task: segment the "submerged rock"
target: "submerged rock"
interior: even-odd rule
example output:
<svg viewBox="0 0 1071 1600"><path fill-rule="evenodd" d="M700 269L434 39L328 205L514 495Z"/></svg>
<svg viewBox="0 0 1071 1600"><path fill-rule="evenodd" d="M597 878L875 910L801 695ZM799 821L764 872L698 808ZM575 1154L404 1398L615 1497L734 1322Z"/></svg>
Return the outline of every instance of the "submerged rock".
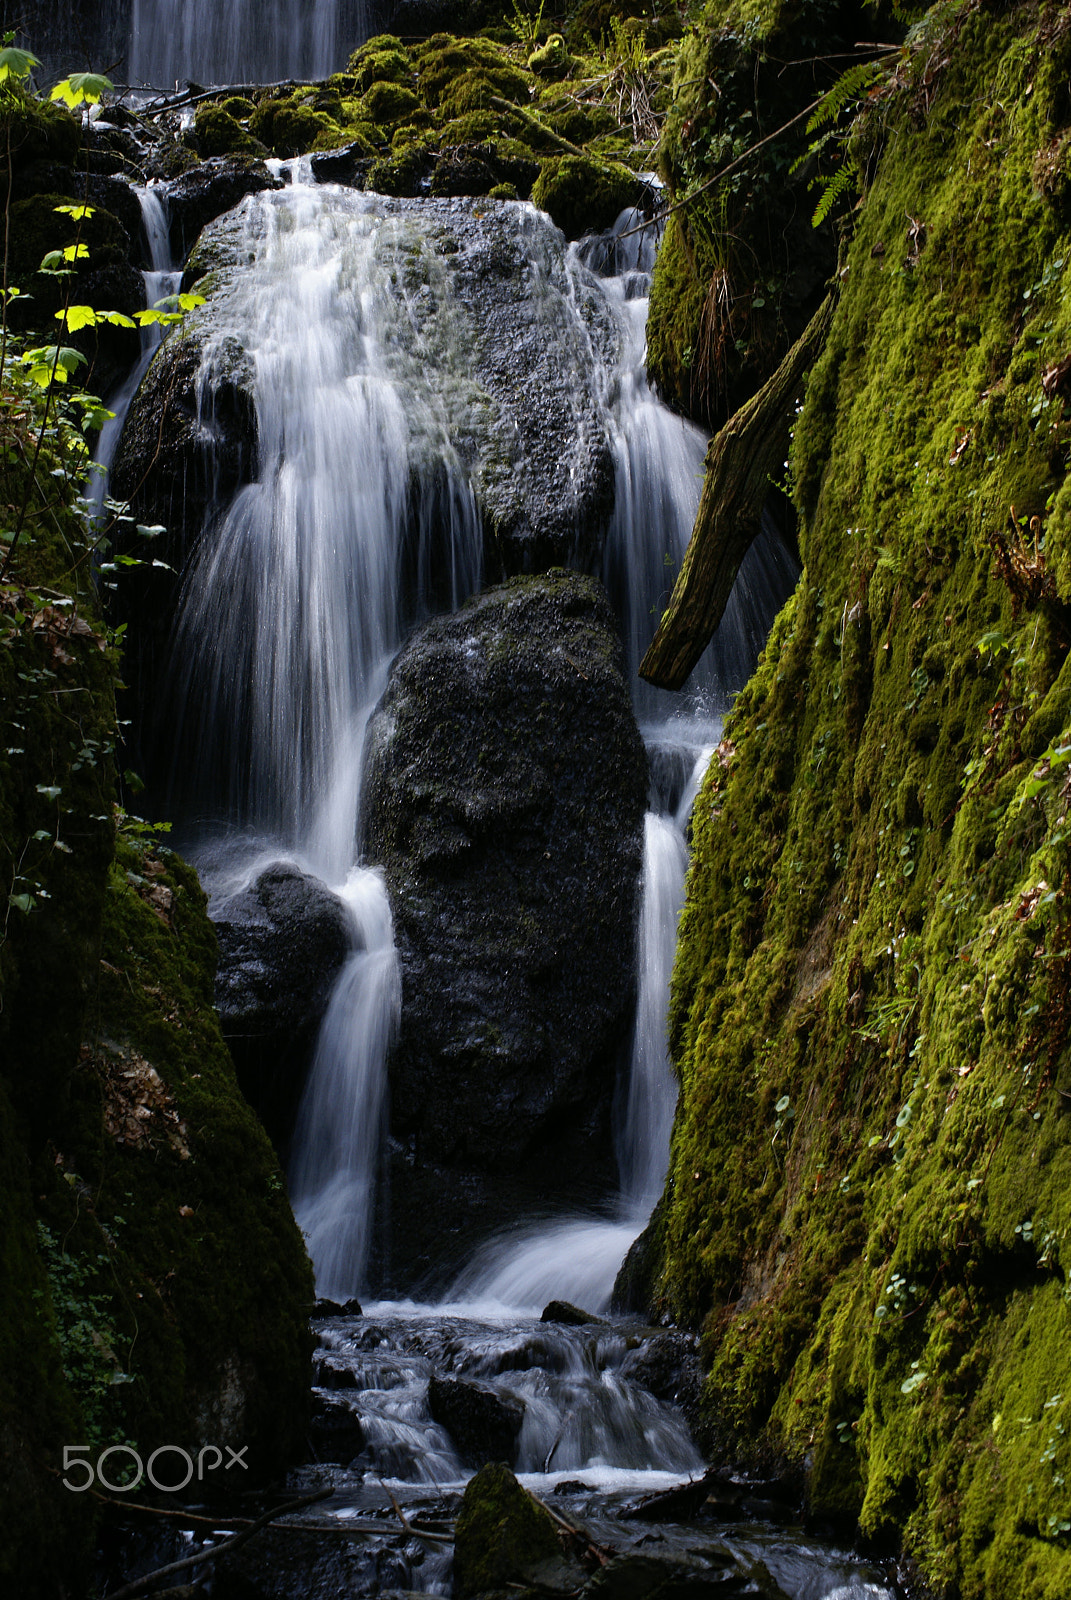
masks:
<svg viewBox="0 0 1071 1600"><path fill-rule="evenodd" d="M525 1404L466 1381L432 1375L428 1389L428 1403L432 1418L449 1432L461 1461L467 1466L478 1467L493 1461L512 1460L525 1415Z"/></svg>
<svg viewBox="0 0 1071 1600"><path fill-rule="evenodd" d="M350 949L349 925L342 902L314 877L287 863L277 863L261 874L252 885L226 903L214 920L220 953L214 999L243 1090L279 1148L284 1148L293 1120L309 1056L335 979Z"/></svg>
<svg viewBox="0 0 1071 1600"><path fill-rule="evenodd" d="M546 1305L541 1315L541 1321L573 1326L582 1326L590 1324L602 1323L603 1319L569 1302L557 1300L553 1300Z"/></svg>
<svg viewBox="0 0 1071 1600"><path fill-rule="evenodd" d="M620 650L608 602L593 579L558 571L540 579L516 580L418 631L397 660L368 732L363 807L364 849L386 868L404 984L401 1029L391 1060L390 1275L407 1285L500 1224L531 1212L551 1193L567 1204L605 1195L615 1184L610 1149L610 1105L622 1048L627 1042L634 991L634 945L647 763L620 669Z"/></svg>

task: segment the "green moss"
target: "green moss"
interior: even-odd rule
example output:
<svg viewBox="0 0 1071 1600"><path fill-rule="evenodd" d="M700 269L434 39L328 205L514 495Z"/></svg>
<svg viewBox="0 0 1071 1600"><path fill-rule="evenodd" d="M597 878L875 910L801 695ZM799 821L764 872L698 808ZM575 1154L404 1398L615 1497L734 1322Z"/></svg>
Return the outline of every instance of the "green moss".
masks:
<svg viewBox="0 0 1071 1600"><path fill-rule="evenodd" d="M1064 1395L1071 1393L1064 1255L1071 1216L1067 977L1071 869L1061 748L1071 740L1066 503L1071 421L1041 379L1071 343L1067 221L1031 175L1069 113L1061 84L1071 60L1067 20L966 5L942 9L901 62L895 88L869 111L882 128L856 134L882 153L857 216L832 333L809 381L791 452L805 571L731 717L693 816L693 857L671 1000L671 1044L682 1087L664 1214L660 1305L703 1328L708 1440L729 1455L807 1462L813 1512L854 1524L879 1544L905 1544L936 1591L966 1598L1055 1596L1071 1587Z"/></svg>
<svg viewBox="0 0 1071 1600"><path fill-rule="evenodd" d="M419 97L408 87L393 82L377 81L372 83L365 95L362 104L363 114L371 123L387 125L398 123L419 107L421 103Z"/></svg>
<svg viewBox="0 0 1071 1600"><path fill-rule="evenodd" d="M532 192L533 203L547 212L568 237L575 238L586 232L595 232L610 226L622 209L639 201L641 190L639 182L629 169L619 164L601 163L589 158L569 155L544 161Z"/></svg>
<svg viewBox="0 0 1071 1600"><path fill-rule="evenodd" d="M266 146L243 128L235 116L221 106L204 104L196 108L194 126L200 152L205 158L229 154L246 154L263 155L267 153Z"/></svg>
<svg viewBox="0 0 1071 1600"><path fill-rule="evenodd" d="M277 156L290 157L305 153L312 148L328 148L344 142L344 137L334 120L325 113L287 99L269 99L259 105L250 120L250 133Z"/></svg>
<svg viewBox="0 0 1071 1600"><path fill-rule="evenodd" d="M508 1467L502 1464L488 1464L473 1477L466 1488L455 1529L454 1592L462 1600L469 1596L499 1591L526 1579L530 1580L541 1563L553 1562L561 1552L554 1525L548 1513L523 1489Z"/></svg>
<svg viewBox="0 0 1071 1600"><path fill-rule="evenodd" d="M564 37L559 33L554 33L528 56L527 68L539 76L553 80L568 76L578 65L577 58L570 55L566 47Z"/></svg>

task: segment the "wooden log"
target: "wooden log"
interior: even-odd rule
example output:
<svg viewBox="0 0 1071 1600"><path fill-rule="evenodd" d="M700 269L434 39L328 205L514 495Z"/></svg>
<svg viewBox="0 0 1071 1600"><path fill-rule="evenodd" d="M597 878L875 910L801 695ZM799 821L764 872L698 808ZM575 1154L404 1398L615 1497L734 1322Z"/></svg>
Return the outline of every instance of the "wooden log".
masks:
<svg viewBox="0 0 1071 1600"><path fill-rule="evenodd" d="M759 531L770 484L779 475L786 455L794 406L804 376L825 340L835 304L835 293L830 293L767 383L732 416L708 446L704 485L691 538L666 611L638 671L641 677L661 688L679 689L694 668L720 622L743 557Z"/></svg>

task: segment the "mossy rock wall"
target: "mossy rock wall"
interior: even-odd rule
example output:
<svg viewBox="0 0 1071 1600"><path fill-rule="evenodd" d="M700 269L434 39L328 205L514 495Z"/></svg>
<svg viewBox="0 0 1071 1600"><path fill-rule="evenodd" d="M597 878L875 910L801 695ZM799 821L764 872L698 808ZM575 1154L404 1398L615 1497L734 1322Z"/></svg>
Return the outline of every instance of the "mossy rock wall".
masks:
<svg viewBox="0 0 1071 1600"><path fill-rule="evenodd" d="M815 231L810 222L819 196L806 118L852 57L856 39L881 40L903 32L900 26L887 27L881 8L844 0L710 0L677 51L673 93L659 147L659 168L674 206L655 270L648 325L648 371L668 403L712 427L718 427L761 383L799 335L818 306L836 262L836 239L829 223Z"/></svg>
<svg viewBox="0 0 1071 1600"><path fill-rule="evenodd" d="M308 1307L313 1296L311 1271L268 1140L242 1099L212 1006L215 941L194 872L157 845L155 832L116 809L115 694L121 663L100 615L84 524L64 498L55 435L45 435L33 480L21 462L33 456L34 391L8 368L4 400L6 561L0 584L0 1158L0 1487L10 1532L0 1545L0 1585L6 1593L49 1596L84 1592L97 1504L63 1485L65 1445L88 1446L90 1463L110 1444L136 1446L144 1463L158 1445L247 1447L243 1484L283 1467L301 1441L308 1388Z"/></svg>
<svg viewBox="0 0 1071 1600"><path fill-rule="evenodd" d="M966 3L936 7L915 30L853 137L866 143L872 179L858 211L831 335L811 377L791 452L804 573L731 717L693 814L693 856L672 993L671 1042L682 1091L659 1237L658 1307L704 1329L707 1443L730 1459L788 1459L809 1468L811 1510L890 1548L904 1543L937 1593L1008 1600L1071 1593L1071 1312L1065 1288L1071 1243L1070 1051L1071 489L1064 361L1071 349L1071 231L1061 153L1071 135L1071 29L1065 9Z"/></svg>

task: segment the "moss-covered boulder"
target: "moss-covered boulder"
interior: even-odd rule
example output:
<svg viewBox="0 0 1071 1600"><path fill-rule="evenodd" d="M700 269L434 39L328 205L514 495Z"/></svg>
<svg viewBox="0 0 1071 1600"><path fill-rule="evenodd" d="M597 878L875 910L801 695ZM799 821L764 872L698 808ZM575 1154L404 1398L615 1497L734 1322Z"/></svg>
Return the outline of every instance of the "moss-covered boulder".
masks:
<svg viewBox="0 0 1071 1600"><path fill-rule="evenodd" d="M500 1592L516 1587L548 1586L559 1591L569 1586L562 1579L571 1576L574 1589L584 1578L578 1562L568 1571L557 1532L549 1513L524 1490L508 1467L502 1464L488 1464L471 1479L465 1491L455 1530L454 1593L458 1600L468 1600L471 1596Z"/></svg>
<svg viewBox="0 0 1071 1600"><path fill-rule="evenodd" d="M202 156L208 158L234 154L263 155L268 153L267 146L246 130L236 116L222 106L209 104L196 107L194 126L198 147Z"/></svg>
<svg viewBox="0 0 1071 1600"><path fill-rule="evenodd" d="M669 221L655 271L648 328L648 370L666 400L710 426L719 426L766 379L814 313L836 264L836 242L830 221L817 230L810 223L821 193L806 117L839 78L858 39L899 39L904 27L894 17L850 3L830 5L827 0L762 0L708 0L700 25L686 33L676 57L674 88L659 147L658 165L672 202L682 204Z"/></svg>
<svg viewBox="0 0 1071 1600"><path fill-rule="evenodd" d="M395 1281L408 1286L550 1192L563 1201L613 1189L609 1109L633 999L634 935L647 763L621 673L620 648L608 601L592 580L557 572L489 591L451 618L426 624L402 651L369 729L362 805L365 850L386 868L402 972L402 1020L390 1067L392 1168L388 1250Z"/></svg>
<svg viewBox="0 0 1071 1600"><path fill-rule="evenodd" d="M619 163L600 162L585 156L566 155L545 161L532 191L532 202L547 212L568 238L579 238L583 233L597 232L610 227L622 210L639 202L644 191L635 174Z"/></svg>

